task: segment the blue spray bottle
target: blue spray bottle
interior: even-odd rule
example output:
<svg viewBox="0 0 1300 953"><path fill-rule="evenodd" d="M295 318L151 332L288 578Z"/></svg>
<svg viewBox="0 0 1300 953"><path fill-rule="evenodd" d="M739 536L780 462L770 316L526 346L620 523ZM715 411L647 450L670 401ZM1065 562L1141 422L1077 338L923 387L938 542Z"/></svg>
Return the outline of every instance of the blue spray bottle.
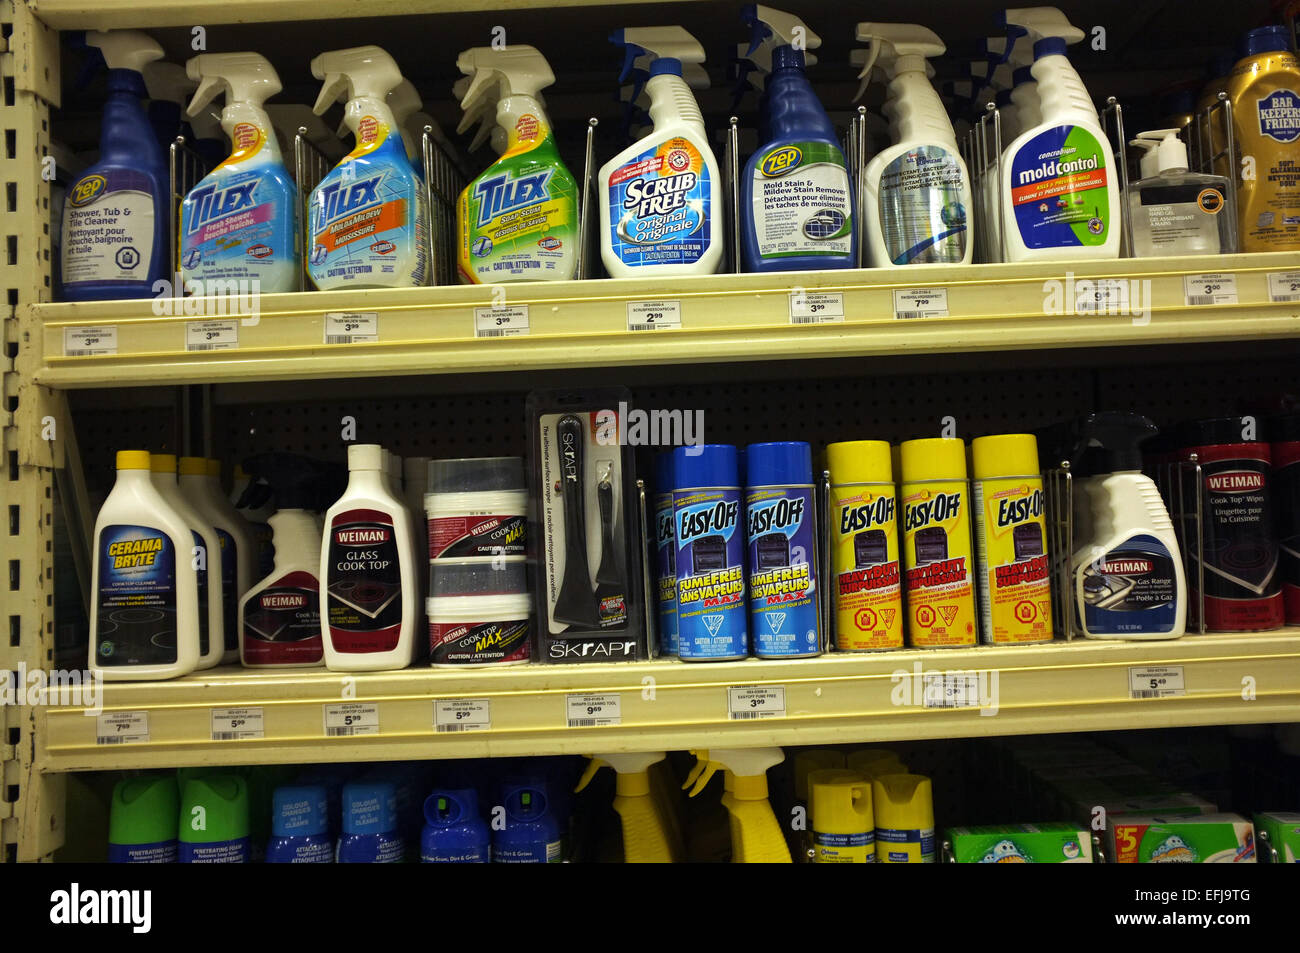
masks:
<svg viewBox="0 0 1300 953"><path fill-rule="evenodd" d="M423 810L425 821L421 839L421 861L425 863L487 863L489 859L490 834L488 828L479 813L477 795L473 788L458 789L436 789L425 801Z"/></svg>
<svg viewBox="0 0 1300 953"><path fill-rule="evenodd" d="M327 789L321 785L305 786L284 786L275 789L272 800L271 837L266 846L265 863L334 863L334 841L329 829Z"/></svg>
<svg viewBox="0 0 1300 953"><path fill-rule="evenodd" d="M503 783L504 828L493 832L492 851L492 863L560 863L562 858L562 846L560 826L548 800L545 781L538 778L516 778Z"/></svg>
<svg viewBox="0 0 1300 953"><path fill-rule="evenodd" d="M142 71L146 64L163 57L160 45L142 31L129 31L87 31L86 44L100 49L109 68L108 97L104 105L99 160L82 173L67 192L62 229L62 300L75 301L145 298L155 295L155 283L169 276L169 168L141 101L146 94Z"/></svg>
<svg viewBox="0 0 1300 953"><path fill-rule="evenodd" d="M853 214L853 195L846 163L836 132L806 77L804 49L816 49L821 41L798 17L760 5L746 5L741 16L753 28L750 55L766 42L772 44L771 69L764 91L769 138L762 141L742 172L740 205L742 257L746 271L781 271L853 267L856 262L857 223Z"/></svg>

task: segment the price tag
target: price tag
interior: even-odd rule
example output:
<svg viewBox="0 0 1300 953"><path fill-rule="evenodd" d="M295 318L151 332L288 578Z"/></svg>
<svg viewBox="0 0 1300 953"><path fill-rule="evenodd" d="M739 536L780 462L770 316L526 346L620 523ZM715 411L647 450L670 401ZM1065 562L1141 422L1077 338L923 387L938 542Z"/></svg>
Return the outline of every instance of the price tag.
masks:
<svg viewBox="0 0 1300 953"><path fill-rule="evenodd" d="M844 321L844 302L842 293L825 293L794 291L789 294L789 311L791 324L835 323Z"/></svg>
<svg viewBox="0 0 1300 953"><path fill-rule="evenodd" d="M64 356L69 357L78 356L111 355L117 353L117 326L85 326L87 327L64 328Z"/></svg>
<svg viewBox="0 0 1300 953"><path fill-rule="evenodd" d="M229 321L192 321L186 323L186 351L206 351L238 348L238 319Z"/></svg>
<svg viewBox="0 0 1300 953"><path fill-rule="evenodd" d="M1129 667L1130 697L1136 699L1155 698L1186 695L1183 666Z"/></svg>
<svg viewBox="0 0 1300 953"><path fill-rule="evenodd" d="M453 732L487 730L491 729L490 706L490 699L450 699L434 701L434 727L436 732Z"/></svg>
<svg viewBox="0 0 1300 953"><path fill-rule="evenodd" d="M919 289L897 290L893 292L894 310L896 319L915 319L945 317L949 316L947 293L946 288L923 288Z"/></svg>
<svg viewBox="0 0 1300 953"><path fill-rule="evenodd" d="M675 300L650 301L627 302L627 322L629 331L651 331L667 329L680 329L681 323L680 302Z"/></svg>
<svg viewBox="0 0 1300 953"><path fill-rule="evenodd" d="M263 711L262 707L242 707L240 708L223 708L211 710L211 736L214 741L264 738Z"/></svg>
<svg viewBox="0 0 1300 953"><path fill-rule="evenodd" d="M378 313L351 313L331 312L325 314L324 344L345 344L369 342L378 342Z"/></svg>
<svg viewBox="0 0 1300 953"><path fill-rule="evenodd" d="M1300 272L1294 271L1290 272L1278 272L1267 274L1270 302L1291 302L1300 301Z"/></svg>
<svg viewBox="0 0 1300 953"><path fill-rule="evenodd" d="M731 720L741 720L774 717L782 717L786 716L785 699L785 690L784 686L764 687L728 687L728 700L729 716Z"/></svg>
<svg viewBox="0 0 1300 953"><path fill-rule="evenodd" d="M979 672L922 672L922 704L924 709L948 708L977 708L981 706Z"/></svg>
<svg viewBox="0 0 1300 953"><path fill-rule="evenodd" d="M595 727L621 724L621 696L617 693L588 695L572 694L566 696L567 708L567 727Z"/></svg>
<svg viewBox="0 0 1300 953"><path fill-rule="evenodd" d="M1233 304L1238 303L1235 273L1214 273L1212 274L1190 275L1184 277L1185 300L1188 306Z"/></svg>
<svg viewBox="0 0 1300 953"><path fill-rule="evenodd" d="M96 722L96 745L114 744L143 743L150 740L148 721L148 713L144 711L133 711L98 715Z"/></svg>
<svg viewBox="0 0 1300 953"><path fill-rule="evenodd" d="M1074 283L1075 293L1075 314L1130 314L1130 294L1127 282L1110 279L1076 279Z"/></svg>
<svg viewBox="0 0 1300 953"><path fill-rule="evenodd" d="M529 306L524 306L475 308L475 337L497 337L526 335L530 333L529 314Z"/></svg>
<svg viewBox="0 0 1300 953"><path fill-rule="evenodd" d="M324 734L329 737L379 734L379 717L377 703L337 703L324 705Z"/></svg>

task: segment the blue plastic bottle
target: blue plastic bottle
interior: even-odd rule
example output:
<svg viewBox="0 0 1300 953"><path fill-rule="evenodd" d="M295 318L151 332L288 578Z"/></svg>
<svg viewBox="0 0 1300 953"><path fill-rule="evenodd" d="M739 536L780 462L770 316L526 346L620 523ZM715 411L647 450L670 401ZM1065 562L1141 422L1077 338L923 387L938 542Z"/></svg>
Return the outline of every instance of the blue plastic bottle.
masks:
<svg viewBox="0 0 1300 953"><path fill-rule="evenodd" d="M396 786L390 782L354 782L344 786L342 804L342 833L338 845L337 862L342 863L399 863L403 860L405 846L398 829Z"/></svg>
<svg viewBox="0 0 1300 953"><path fill-rule="evenodd" d="M425 863L485 863L489 861L490 836L488 828L479 813L476 793L473 789L437 789L425 801L423 810L425 821L421 839L421 861Z"/></svg>
<svg viewBox="0 0 1300 953"><path fill-rule="evenodd" d="M560 863L563 856L560 828L555 814L551 811L546 792L546 783L538 778L508 780L503 786L505 821L504 829L493 831L492 863Z"/></svg>
<svg viewBox="0 0 1300 953"><path fill-rule="evenodd" d="M155 40L140 31L88 31L86 43L101 49L109 69L107 99L103 108L99 159L70 186L64 207L61 262L62 300L75 301L145 298L155 295L154 283L169 275L169 168L141 101L146 94L142 71L146 64L162 57L163 51Z"/></svg>
<svg viewBox="0 0 1300 953"><path fill-rule="evenodd" d="M749 159L742 174L740 203L742 258L746 272L783 271L855 267L856 261L857 222L853 214L853 195L845 159L835 131L804 72L804 52L792 45L796 40L811 50L821 42L796 16L750 4L741 15L755 28L755 48L765 41L777 44L772 51L772 71L764 90L767 138Z"/></svg>
<svg viewBox="0 0 1300 953"><path fill-rule="evenodd" d="M299 787L310 786L320 786L324 788L326 796L326 811L327 829L331 837L337 840L341 827L341 812L342 790L346 779L338 766L317 766L303 771L295 777L294 784Z"/></svg>
<svg viewBox="0 0 1300 953"><path fill-rule="evenodd" d="M271 837L266 847L265 863L334 863L334 841L329 832L327 789L322 785L278 787L274 792L272 802Z"/></svg>

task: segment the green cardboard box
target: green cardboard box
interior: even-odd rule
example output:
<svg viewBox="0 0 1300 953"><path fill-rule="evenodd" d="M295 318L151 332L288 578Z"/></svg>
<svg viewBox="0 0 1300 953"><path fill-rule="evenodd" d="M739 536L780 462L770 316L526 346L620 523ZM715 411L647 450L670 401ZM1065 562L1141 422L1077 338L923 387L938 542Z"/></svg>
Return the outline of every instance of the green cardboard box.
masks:
<svg viewBox="0 0 1300 953"><path fill-rule="evenodd" d="M1254 814L1254 824L1259 838L1260 852L1263 862L1300 863L1300 813L1271 812Z"/></svg>
<svg viewBox="0 0 1300 953"><path fill-rule="evenodd" d="M1137 814L1111 816L1107 843L1111 859L1117 863L1256 863L1254 829L1250 821L1236 814L1222 813L1189 817Z"/></svg>
<svg viewBox="0 0 1300 953"><path fill-rule="evenodd" d="M1092 841L1088 832L1066 822L1049 822L1040 824L1000 825L950 828L945 831L945 858L952 863L1093 863Z"/></svg>

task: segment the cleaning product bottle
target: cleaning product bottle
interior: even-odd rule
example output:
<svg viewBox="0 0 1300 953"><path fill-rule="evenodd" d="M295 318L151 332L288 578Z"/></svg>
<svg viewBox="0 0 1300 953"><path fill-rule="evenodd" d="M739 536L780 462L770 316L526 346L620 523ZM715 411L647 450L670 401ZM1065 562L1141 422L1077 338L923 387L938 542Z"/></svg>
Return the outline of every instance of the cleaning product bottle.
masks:
<svg viewBox="0 0 1300 953"><path fill-rule="evenodd" d="M99 159L82 173L67 192L62 231L62 299L74 301L153 297L156 293L155 282L169 278L172 268L168 231L170 182L168 164L140 100L147 94L141 71L146 64L164 56L161 46L144 32L128 31L87 31L86 44L100 48L109 69L107 100L104 105Z"/></svg>
<svg viewBox="0 0 1300 953"><path fill-rule="evenodd" d="M396 122L385 100L402 77L390 55L375 45L326 52L312 59L312 74L325 82L313 108L318 115L325 112L345 89L348 99L344 118L355 137L354 149L323 178L310 197L308 272L318 289L408 287L426 284L428 266L427 209L420 196L423 188L407 157Z"/></svg>
<svg viewBox="0 0 1300 953"><path fill-rule="evenodd" d="M1233 124L1237 155L1243 160L1232 172L1217 166L1215 171L1237 177L1240 247L1241 252L1290 251L1300 249L1300 177L1296 165L1296 148L1300 135L1300 61L1293 50L1289 28L1277 24L1249 31L1244 39L1244 56L1234 65L1225 88L1233 108ZM1246 157L1253 159L1248 174Z"/></svg>
<svg viewBox="0 0 1300 953"><path fill-rule="evenodd" d="M1006 261L1118 258L1122 231L1118 181L1110 146L1088 92L1065 54L1067 45L1083 38L1083 32L1070 25L1059 11L1049 6L1006 10L1006 23L1023 27L1034 42L1034 61L1031 71L1036 83L1042 121L1022 131L1004 151L1000 168L1004 255Z"/></svg>
<svg viewBox="0 0 1300 953"><path fill-rule="evenodd" d="M266 850L265 863L334 863L335 845L329 830L326 789L321 785L309 786L284 786L275 788L272 799L272 822L271 837Z"/></svg>
<svg viewBox="0 0 1300 953"><path fill-rule="evenodd" d="M397 800L396 787L390 782L353 782L344 786L342 798L342 834L338 842L336 859L338 863L400 863L404 860L405 845L398 828Z"/></svg>
<svg viewBox="0 0 1300 953"><path fill-rule="evenodd" d="M871 158L864 176L864 225L869 261L873 266L887 267L921 263L967 264L974 253L967 220L972 198L969 174L957 148L955 134L941 102L926 75L926 58L944 54L945 46L935 33L916 24L858 23L857 39L870 41L871 52L861 74L866 77L877 63L889 79L888 93L897 117L897 138L894 144Z"/></svg>
<svg viewBox="0 0 1300 953"><path fill-rule="evenodd" d="M674 863L684 860L684 851L681 845L673 842L668 819L663 816L652 795L649 771L652 765L665 759L664 751L643 753L602 754L593 756L574 790L580 793L602 767L609 766L616 772L616 792L612 807L621 818L623 857L624 863Z"/></svg>
<svg viewBox="0 0 1300 953"><path fill-rule="evenodd" d="M1081 463L1087 447L1100 448L1092 456L1098 472L1082 480L1091 511L1088 536L1077 540L1070 566L1078 623L1087 638L1144 640L1177 638L1185 633L1187 594L1182 555L1167 511L1156 484L1141 472L1142 460L1139 444L1158 432L1146 417L1130 413L1107 412L1088 415L1078 423L1073 464Z"/></svg>
<svg viewBox="0 0 1300 953"><path fill-rule="evenodd" d="M733 789L724 793L722 800L733 824L733 863L791 863L791 856L782 831L768 800L767 769L784 761L784 754L779 747L742 749L709 749L705 754L708 763L696 780L690 794L694 796L703 791L714 772L726 768L734 778Z"/></svg>
<svg viewBox="0 0 1300 953"><path fill-rule="evenodd" d="M657 631L659 654L664 657L678 654L678 628L673 505L673 465L671 452L663 452L655 455L654 474L653 516L655 528L656 550Z"/></svg>
<svg viewBox="0 0 1300 953"><path fill-rule="evenodd" d="M457 204L458 258L462 282L475 284L525 280L567 280L573 278L579 258L578 237L577 183L561 159L548 118L537 98L541 90L555 81L547 60L531 45L511 45L503 48L479 47L466 50L456 59L459 70L472 77L461 104L469 111L481 97L495 98L495 122L506 135L506 147L500 158L464 189Z"/></svg>
<svg viewBox="0 0 1300 953"><path fill-rule="evenodd" d="M151 481L168 506L190 526L193 543L191 553L195 569L198 598L199 670L219 665L225 652L223 591L220 567L220 542L215 530L181 493L177 481L177 457L171 454L152 454L150 458Z"/></svg>
<svg viewBox="0 0 1300 953"><path fill-rule="evenodd" d="M881 863L935 863L935 847L934 817L931 779L913 774L887 774L872 780L872 808L874 812L876 860Z"/></svg>
<svg viewBox="0 0 1300 953"><path fill-rule="evenodd" d="M184 280L235 282L266 294L297 290L301 268L301 247L298 191L283 162L271 120L262 106L266 99L280 92L282 86L273 66L259 53L200 54L187 61L188 76L200 82L187 111L196 115L220 93L226 98L220 121L233 146L230 155L185 196L181 209L181 266Z"/></svg>
<svg viewBox="0 0 1300 953"><path fill-rule="evenodd" d="M709 143L709 137L694 96L682 77L682 62L704 63L703 47L681 26L617 30L610 40L625 50L625 72L639 56L652 55L647 86L653 131L611 159L599 171L599 196L602 261L611 277L711 274L719 269L723 251L723 201L721 171Z"/></svg>
<svg viewBox="0 0 1300 953"><path fill-rule="evenodd" d="M156 679L184 675L194 670L200 659L198 578L193 559L194 537L189 525L166 501L150 480L150 454L146 451L119 451L116 458L117 478L95 521L88 668L105 680Z"/></svg>
<svg viewBox="0 0 1300 953"><path fill-rule="evenodd" d="M746 271L782 271L853 267L856 263L856 223L853 211L854 200L845 160L836 132L804 72L804 50L819 48L821 40L796 16L761 5L744 6L741 17L754 29L750 53L764 43L771 43L771 73L764 86L765 134L757 151L747 161L741 178L740 213L743 258Z"/></svg>
<svg viewBox="0 0 1300 953"><path fill-rule="evenodd" d="M182 110L187 96L195 87L195 82L188 77L184 68L178 64L161 61L154 61L145 65L142 73L149 99L147 114L160 148L165 156L169 156L170 148L177 138L184 138L189 145L194 135L182 118Z"/></svg>
<svg viewBox="0 0 1300 953"><path fill-rule="evenodd" d="M273 565L274 554L271 529L267 521L275 508L269 504L271 493L269 486L263 482L251 480L240 464L235 464L232 476L232 491L228 498L237 511L243 515L252 529L255 545L254 579L270 572Z"/></svg>
<svg viewBox="0 0 1300 953"><path fill-rule="evenodd" d="M853 771L832 768L814 771L808 777L812 850L811 861L815 863L874 863L876 859L872 802L872 782Z"/></svg>
<svg viewBox="0 0 1300 953"><path fill-rule="evenodd" d="M1141 165L1142 179L1130 185L1128 196L1134 257L1229 254L1237 252L1237 214L1229 181L1223 176L1189 172L1187 149L1176 129L1160 129L1141 133L1128 144L1145 149Z"/></svg>
<svg viewBox="0 0 1300 953"><path fill-rule="evenodd" d="M250 824L247 782L242 776L235 774L205 774L184 781L181 788L181 807L179 819L179 860L183 863L217 864L250 862Z"/></svg>
<svg viewBox="0 0 1300 953"><path fill-rule="evenodd" d="M349 481L345 493L327 510L318 577L327 590L322 601L321 628L327 668L336 671L367 671L407 667L415 658L418 585L411 560L410 517L403 506L388 492L381 446L353 444L348 447Z"/></svg>
<svg viewBox="0 0 1300 953"><path fill-rule="evenodd" d="M490 836L488 827L479 814L477 794L473 788L455 789L440 789L433 791L425 801L423 809L425 821L421 839L421 861L427 863L488 863L490 856Z"/></svg>
<svg viewBox="0 0 1300 953"><path fill-rule="evenodd" d="M215 532L220 543L220 572L222 588L223 626L225 641L222 663L239 662L238 609L241 597L251 586L254 580L256 542L252 528L227 499L220 486L221 461L200 457L181 457L179 461L179 484L182 495Z"/></svg>
<svg viewBox="0 0 1300 953"><path fill-rule="evenodd" d="M423 181L424 177L423 160L421 151L407 127L411 116L422 108L423 104L416 88L409 80L404 78L388 94L387 101L402 139L404 150L410 163L418 178Z"/></svg>
<svg viewBox="0 0 1300 953"><path fill-rule="evenodd" d="M541 778L518 778L508 780L503 786L504 827L493 830L491 857L493 863L560 863L562 859L561 829L547 795L547 785Z"/></svg>
<svg viewBox="0 0 1300 953"><path fill-rule="evenodd" d="M238 644L242 665L252 668L285 668L319 666L324 659L320 605L321 532L308 508L320 477L320 469L312 460L285 452L257 455L244 462L254 475L269 480L279 509L269 518L275 535L274 562L270 573L246 590L238 605Z"/></svg>
<svg viewBox="0 0 1300 953"><path fill-rule="evenodd" d="M113 790L108 841L108 860L112 863L174 863L179 859L178 838L179 794L175 777L169 774L161 776L138 776L118 781Z"/></svg>

